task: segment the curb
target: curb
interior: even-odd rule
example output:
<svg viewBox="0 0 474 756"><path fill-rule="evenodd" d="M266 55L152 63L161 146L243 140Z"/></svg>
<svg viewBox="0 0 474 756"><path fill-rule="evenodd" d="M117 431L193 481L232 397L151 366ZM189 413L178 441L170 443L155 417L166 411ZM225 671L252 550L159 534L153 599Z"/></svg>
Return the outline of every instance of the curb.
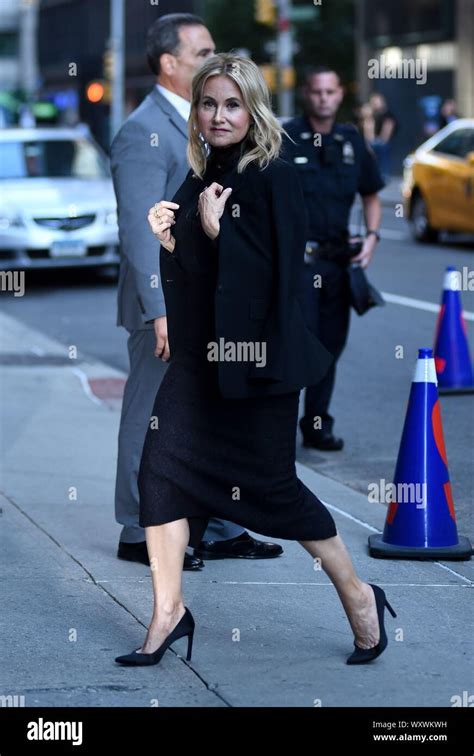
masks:
<svg viewBox="0 0 474 756"><path fill-rule="evenodd" d="M0 366L5 367L25 368L29 370L46 369L66 369L77 376L86 395L95 403L104 404L115 410L119 410L127 377L126 373L79 352L72 358L69 351L74 345L67 346L18 320L4 313L0 313Z"/></svg>

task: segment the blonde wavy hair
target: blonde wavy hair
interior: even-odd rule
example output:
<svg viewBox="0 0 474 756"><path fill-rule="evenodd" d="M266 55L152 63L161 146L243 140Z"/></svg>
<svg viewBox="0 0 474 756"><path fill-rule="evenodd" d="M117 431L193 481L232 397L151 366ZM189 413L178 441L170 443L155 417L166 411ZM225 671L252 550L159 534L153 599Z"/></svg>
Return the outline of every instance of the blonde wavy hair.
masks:
<svg viewBox="0 0 474 756"><path fill-rule="evenodd" d="M189 132L189 141L187 151L188 161L196 176L202 178L205 171L209 152L209 148L201 135L198 123L197 110L205 84L209 78L216 76L227 76L236 84L241 93L244 106L250 114L251 123L247 138L250 148L246 150L239 162L237 170L240 174L250 162L256 161L262 169L280 154L284 130L272 111L270 95L267 85L258 66L250 59L230 53L221 53L209 58L195 76L192 83L192 96L190 117L188 126Z"/></svg>

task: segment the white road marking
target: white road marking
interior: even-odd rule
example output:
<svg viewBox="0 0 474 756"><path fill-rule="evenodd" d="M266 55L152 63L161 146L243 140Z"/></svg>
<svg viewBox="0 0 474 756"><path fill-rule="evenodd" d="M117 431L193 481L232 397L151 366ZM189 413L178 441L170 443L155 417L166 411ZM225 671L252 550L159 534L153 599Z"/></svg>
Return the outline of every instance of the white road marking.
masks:
<svg viewBox="0 0 474 756"><path fill-rule="evenodd" d="M365 528L375 533L380 533L379 529L372 526L366 522L360 519L355 517L344 510L339 508L334 505L328 503L321 500L322 502L327 508L332 510L356 523L361 525ZM303 465L307 470L311 469L304 465Z"/></svg>
<svg viewBox="0 0 474 756"><path fill-rule="evenodd" d="M307 586L305 585L315 586L332 587L332 582L323 583L313 582L283 582L249 581L220 581L219 584L236 585L259 585L266 586L270 585L281 586ZM437 588L441 587L454 588L465 588L469 586L454 584L437 584L415 583L391 583L382 581L377 584L389 587L424 587L432 587Z"/></svg>
<svg viewBox="0 0 474 756"><path fill-rule="evenodd" d="M296 461L297 474L299 467L302 471L300 476L309 489L316 492L318 487L318 473L309 466ZM327 502L320 498L321 502L330 510L336 512L347 519L360 525L365 529L373 532L380 533L381 531L360 518L355 517L348 512ZM440 561L431 560L427 560L450 573L466 583L470 587L474 587L474 581L466 577Z"/></svg>
<svg viewBox="0 0 474 756"><path fill-rule="evenodd" d="M408 232L401 232L390 229L381 229L380 231L382 239L386 238L387 239L409 241L411 238Z"/></svg>
<svg viewBox="0 0 474 756"><path fill-rule="evenodd" d="M103 406L104 404L92 391L89 384L88 379L86 375L83 371L78 368L73 368L72 371L74 373L78 376L81 383L83 389L87 397L94 403L98 405Z"/></svg>
<svg viewBox="0 0 474 756"><path fill-rule="evenodd" d="M437 314L440 309L440 305L426 301L400 295L388 293L389 292L381 292L387 302L422 310L432 312ZM468 311L464 311L464 320L474 321L474 312Z"/></svg>
<svg viewBox="0 0 474 756"><path fill-rule="evenodd" d="M375 532L380 533L378 529L353 516L347 512L335 506L328 503L321 499L322 503L329 509L337 512L347 518L360 524L368 530ZM434 564L448 571L457 577L463 580L471 586L474 586L474 582L446 565L442 564L441 561L429 560ZM308 470L312 469L304 465L301 466Z"/></svg>
<svg viewBox="0 0 474 756"><path fill-rule="evenodd" d="M436 562L437 565L442 568L451 573L457 577L462 577L467 581L469 580L463 576L459 573L447 565L444 564L440 562ZM469 581L472 587L474 585L474 581Z"/></svg>

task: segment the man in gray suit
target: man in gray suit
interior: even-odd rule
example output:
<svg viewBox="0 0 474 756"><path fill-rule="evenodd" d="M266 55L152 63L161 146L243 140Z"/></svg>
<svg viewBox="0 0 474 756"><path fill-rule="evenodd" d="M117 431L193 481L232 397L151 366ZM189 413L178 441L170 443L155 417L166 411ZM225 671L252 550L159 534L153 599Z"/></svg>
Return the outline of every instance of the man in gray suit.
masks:
<svg viewBox="0 0 474 756"><path fill-rule="evenodd" d="M159 272L159 247L147 221L148 212L153 203L172 198L188 172L186 154L192 78L208 57L214 54L215 45L201 18L190 14L170 14L157 20L148 31L147 55L150 68L156 76L156 85L136 110L132 112L120 129L111 146L111 165L115 192L117 197L121 258L118 292L118 310L117 325L127 328L130 371L124 392L119 437L115 500L116 520L123 525L118 550L118 558L149 564L144 531L139 525L139 499L137 479L143 445L155 398L169 359L166 312ZM200 569L204 564L201 558L269 558L282 554L281 546L255 540L239 526L223 520L211 519L200 549L185 555L184 570Z"/></svg>

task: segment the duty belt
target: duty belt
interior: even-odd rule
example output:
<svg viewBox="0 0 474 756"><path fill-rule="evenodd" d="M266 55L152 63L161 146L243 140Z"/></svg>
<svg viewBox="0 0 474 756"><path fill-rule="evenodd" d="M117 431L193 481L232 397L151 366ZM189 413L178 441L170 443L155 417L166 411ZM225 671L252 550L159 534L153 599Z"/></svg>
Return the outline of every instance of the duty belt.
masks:
<svg viewBox="0 0 474 756"><path fill-rule="evenodd" d="M348 264L350 257L355 254L350 249L347 241L343 240L332 242L318 242L309 240L306 244L304 259L305 264L314 265L318 259L331 260L341 263Z"/></svg>

